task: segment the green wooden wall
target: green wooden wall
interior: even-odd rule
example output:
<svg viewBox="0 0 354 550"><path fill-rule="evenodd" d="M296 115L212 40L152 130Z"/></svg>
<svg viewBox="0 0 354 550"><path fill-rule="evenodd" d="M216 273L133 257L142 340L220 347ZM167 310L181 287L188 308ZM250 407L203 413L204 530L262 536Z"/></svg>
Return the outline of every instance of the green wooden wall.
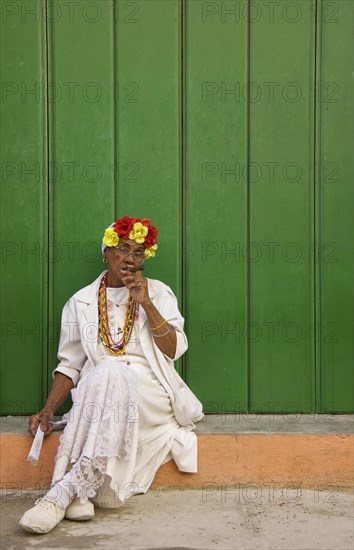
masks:
<svg viewBox="0 0 354 550"><path fill-rule="evenodd" d="M352 69L353 1L301 0L291 2L172 0L81 0L71 3L61 0L9 0L1 2L1 203L2 211L1 314L2 414L25 414L38 410L48 392L58 344L61 308L73 292L92 281L103 268L99 246L104 228L120 215L148 216L159 229L159 253L147 265L146 275L166 282L174 289L186 321L189 350L176 366L204 404L205 412L353 412L353 196Z"/></svg>

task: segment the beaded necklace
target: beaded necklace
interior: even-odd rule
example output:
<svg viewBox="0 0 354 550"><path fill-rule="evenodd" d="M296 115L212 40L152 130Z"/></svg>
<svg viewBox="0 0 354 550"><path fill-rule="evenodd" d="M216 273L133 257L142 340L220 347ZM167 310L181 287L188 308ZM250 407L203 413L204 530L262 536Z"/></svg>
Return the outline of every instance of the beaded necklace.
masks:
<svg viewBox="0 0 354 550"><path fill-rule="evenodd" d="M118 342L114 341L109 328L107 308L107 296L106 292L107 284L107 272L103 277L100 284L98 296L99 331L99 335L103 345L108 349L111 354L116 355L123 355L132 333L135 317L135 313L137 306L137 301L132 298L130 294L129 295L123 330L122 335Z"/></svg>

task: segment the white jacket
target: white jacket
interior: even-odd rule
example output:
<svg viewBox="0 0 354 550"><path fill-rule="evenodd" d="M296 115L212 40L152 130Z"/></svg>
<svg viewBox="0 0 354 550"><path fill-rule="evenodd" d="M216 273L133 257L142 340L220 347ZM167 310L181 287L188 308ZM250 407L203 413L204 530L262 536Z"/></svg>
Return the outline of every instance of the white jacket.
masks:
<svg viewBox="0 0 354 550"><path fill-rule="evenodd" d="M158 280L147 278L149 297L161 315L176 329L177 343L174 359L170 358L159 349L151 335L147 321L147 316L143 308L139 303L139 329L140 343L147 359L154 373L169 394L176 419L183 429L177 430L176 440L171 452L178 467L181 471L197 472L197 438L193 431L195 424L203 418L202 404L175 370L173 362L179 358L188 349L188 343L186 335L183 330L184 320L179 311L176 297L170 287ZM97 308L99 283L104 271L94 282L75 293L64 306L62 314L61 331L58 353L59 365L52 373L60 372L71 378L75 386L84 375L88 366L97 364L98 306ZM75 389L72 389L72 396L74 400Z"/></svg>

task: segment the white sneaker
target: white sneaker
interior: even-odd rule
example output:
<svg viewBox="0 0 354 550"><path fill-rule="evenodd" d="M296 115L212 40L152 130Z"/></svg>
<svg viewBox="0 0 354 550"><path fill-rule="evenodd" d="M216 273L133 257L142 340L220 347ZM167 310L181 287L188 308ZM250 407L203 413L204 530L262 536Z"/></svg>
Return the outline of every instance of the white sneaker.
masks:
<svg viewBox="0 0 354 550"><path fill-rule="evenodd" d="M89 501L81 502L81 499L78 497L73 500L73 501L67 508L65 514L65 518L69 520L78 521L86 521L91 519L95 516L94 508L93 504Z"/></svg>
<svg viewBox="0 0 354 550"><path fill-rule="evenodd" d="M24 530L37 533L48 533L65 517L65 509L59 506L59 504L57 500L51 497L44 496L44 497L36 500L35 505L22 516L19 523Z"/></svg>

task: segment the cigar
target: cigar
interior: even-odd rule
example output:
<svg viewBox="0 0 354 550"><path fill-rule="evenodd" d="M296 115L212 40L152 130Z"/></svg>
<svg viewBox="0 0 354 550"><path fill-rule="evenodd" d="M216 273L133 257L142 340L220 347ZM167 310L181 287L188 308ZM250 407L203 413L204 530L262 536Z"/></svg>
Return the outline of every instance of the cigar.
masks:
<svg viewBox="0 0 354 550"><path fill-rule="evenodd" d="M144 266L142 264L142 266L135 268L127 268L128 271L133 272L142 271L144 270Z"/></svg>

